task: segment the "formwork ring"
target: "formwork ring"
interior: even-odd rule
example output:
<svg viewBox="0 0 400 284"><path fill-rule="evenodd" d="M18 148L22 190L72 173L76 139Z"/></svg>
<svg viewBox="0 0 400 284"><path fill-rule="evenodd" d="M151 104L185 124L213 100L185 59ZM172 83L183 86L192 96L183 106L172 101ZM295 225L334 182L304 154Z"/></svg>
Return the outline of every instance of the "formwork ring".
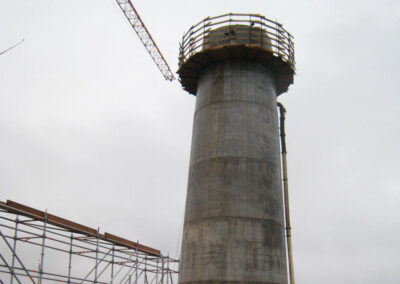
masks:
<svg viewBox="0 0 400 284"><path fill-rule="evenodd" d="M287 31L283 27L280 23L268 19L261 15L255 14L242 14L230 13L213 17L208 17L193 26L183 35L179 50L179 68L177 72L179 75L181 83L184 89L190 93L196 96L198 77L202 69L211 63L231 59L238 59L253 60L269 67L275 76L277 95L287 91L289 85L293 83L293 77L295 73L295 58L293 36Z"/></svg>

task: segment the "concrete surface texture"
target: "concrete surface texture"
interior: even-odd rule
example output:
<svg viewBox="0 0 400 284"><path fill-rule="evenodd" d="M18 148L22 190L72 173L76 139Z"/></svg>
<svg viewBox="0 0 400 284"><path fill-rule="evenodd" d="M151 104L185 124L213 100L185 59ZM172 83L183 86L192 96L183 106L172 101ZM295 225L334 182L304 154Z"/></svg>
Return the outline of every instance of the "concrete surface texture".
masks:
<svg viewBox="0 0 400 284"><path fill-rule="evenodd" d="M229 60L210 65L203 70L199 77L193 129L192 144L183 236L180 269L179 283L287 283L287 269L285 248L279 136L275 86L273 75L267 67L253 61L239 60Z"/></svg>
<svg viewBox="0 0 400 284"><path fill-rule="evenodd" d="M204 42L204 48L206 49L218 47L237 45L255 45L263 48L268 51L272 52L271 40L268 36L264 29L256 27L251 27L250 29L248 25L232 25L230 26L223 26L223 27L211 30L205 37Z"/></svg>

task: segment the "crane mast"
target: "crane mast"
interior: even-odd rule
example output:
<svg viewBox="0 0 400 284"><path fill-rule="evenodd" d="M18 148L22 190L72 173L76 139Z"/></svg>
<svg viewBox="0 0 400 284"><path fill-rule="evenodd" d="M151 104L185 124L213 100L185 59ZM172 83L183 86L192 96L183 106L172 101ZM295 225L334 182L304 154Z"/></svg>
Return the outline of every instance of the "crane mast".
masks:
<svg viewBox="0 0 400 284"><path fill-rule="evenodd" d="M173 74L170 68L150 34L130 0L116 0L116 1L131 25L153 60L163 75L165 79L171 81L175 79Z"/></svg>

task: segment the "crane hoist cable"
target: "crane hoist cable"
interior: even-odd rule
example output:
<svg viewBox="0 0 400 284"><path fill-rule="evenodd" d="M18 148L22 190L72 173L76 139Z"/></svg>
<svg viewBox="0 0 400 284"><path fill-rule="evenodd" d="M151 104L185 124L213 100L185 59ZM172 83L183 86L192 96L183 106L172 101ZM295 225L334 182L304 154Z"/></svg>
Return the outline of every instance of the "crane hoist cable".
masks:
<svg viewBox="0 0 400 284"><path fill-rule="evenodd" d="M9 51L14 48L20 44L25 40L23 38L22 40L12 46L5 50L1 52L0 51L0 55L1 55Z"/></svg>
<svg viewBox="0 0 400 284"><path fill-rule="evenodd" d="M121 9L127 19L137 34L139 38L143 44L165 79L171 81L175 79L174 75L155 42L144 24L137 11L130 0L115 0Z"/></svg>

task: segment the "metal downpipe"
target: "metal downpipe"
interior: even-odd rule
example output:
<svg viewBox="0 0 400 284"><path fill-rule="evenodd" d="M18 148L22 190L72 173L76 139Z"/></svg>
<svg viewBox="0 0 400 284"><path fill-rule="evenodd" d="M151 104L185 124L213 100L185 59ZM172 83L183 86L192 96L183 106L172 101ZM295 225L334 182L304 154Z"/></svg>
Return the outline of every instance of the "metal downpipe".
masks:
<svg viewBox="0 0 400 284"><path fill-rule="evenodd" d="M295 280L293 263L292 244L291 230L290 219L289 204L288 181L287 158L286 142L285 137L286 136L285 131L285 116L286 110L282 104L279 102L277 103L280 113L280 133L282 156L282 163L283 181L284 197L285 219L285 225L287 246L289 262L289 272L290 284L295 284Z"/></svg>

